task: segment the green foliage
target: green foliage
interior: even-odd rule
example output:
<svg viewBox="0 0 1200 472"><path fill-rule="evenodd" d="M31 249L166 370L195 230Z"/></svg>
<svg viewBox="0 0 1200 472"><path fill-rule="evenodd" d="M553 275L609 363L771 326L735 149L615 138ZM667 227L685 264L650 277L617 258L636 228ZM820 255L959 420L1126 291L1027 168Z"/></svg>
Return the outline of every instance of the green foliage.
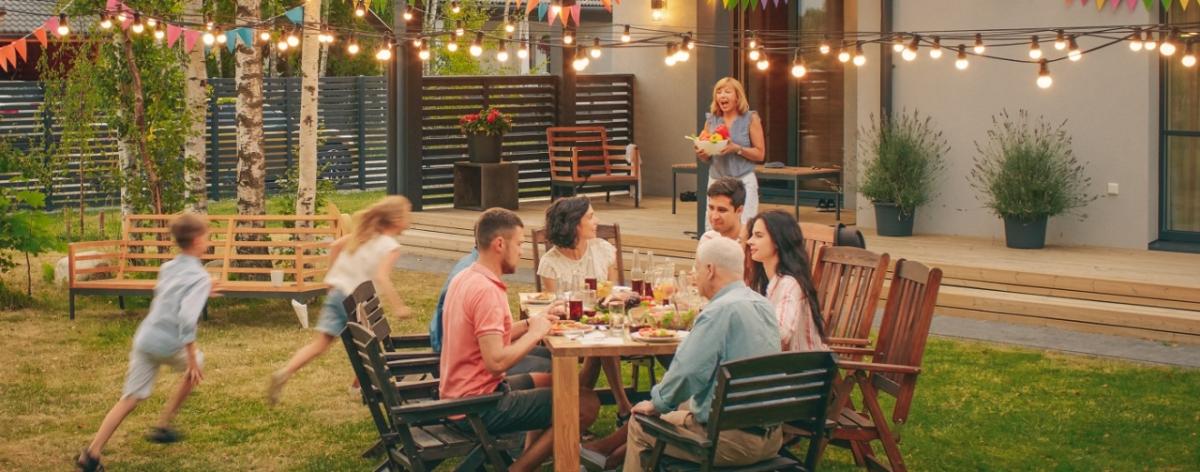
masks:
<svg viewBox="0 0 1200 472"><path fill-rule="evenodd" d="M502 113L498 108L489 107L478 112L479 113L468 114L461 117L459 123L461 132L466 135L475 135L479 134L490 135L502 135L510 130L512 125L510 116Z"/></svg>
<svg viewBox="0 0 1200 472"><path fill-rule="evenodd" d="M1086 191L1092 180L1087 176L1084 164L1078 161L1071 149L1071 139L1065 128L1066 122L1054 125L1041 116L1034 120L1022 109L1015 118L1004 111L993 117L993 128L987 132L987 140L983 143L975 142L978 152L969 180L986 206L1003 218L1013 217L1025 221L1067 213L1082 208L1098 197ZM1087 216L1079 212L1080 219Z"/></svg>
<svg viewBox="0 0 1200 472"><path fill-rule="evenodd" d="M268 200L268 214L285 215L295 214L295 203L297 198L299 185L298 166L293 166L287 170L286 176L282 179L276 180L281 190ZM319 211L325 207L337 190L337 184L336 180L317 178L316 183L314 207ZM327 165L317 170L318 176L324 173Z"/></svg>
<svg viewBox="0 0 1200 472"><path fill-rule="evenodd" d="M14 259L15 254L24 254L27 259L30 255L35 256L62 247L57 232L53 230L54 221L44 210L47 196L39 190L35 181L28 178L34 163L30 160L22 159L21 154L5 142L0 142L0 173L15 173L15 177L8 179L13 184L30 183L25 189L13 188L6 186L0 187L0 274L7 272L16 266ZM0 306L8 306L20 300L9 297L1 297ZM26 266L26 279L31 280L31 268Z"/></svg>
<svg viewBox="0 0 1200 472"><path fill-rule="evenodd" d="M859 191L874 202L895 203L903 214L912 214L917 208L931 200L935 193L934 182L944 168L944 156L950 149L941 132L935 130L930 117L923 117L916 111L909 113L905 111L893 118L881 118L862 130L859 143L863 164L861 182Z"/></svg>
<svg viewBox="0 0 1200 472"><path fill-rule="evenodd" d="M41 268L41 278L42 282L48 285L54 283L55 271L55 267L48 263L42 263Z"/></svg>

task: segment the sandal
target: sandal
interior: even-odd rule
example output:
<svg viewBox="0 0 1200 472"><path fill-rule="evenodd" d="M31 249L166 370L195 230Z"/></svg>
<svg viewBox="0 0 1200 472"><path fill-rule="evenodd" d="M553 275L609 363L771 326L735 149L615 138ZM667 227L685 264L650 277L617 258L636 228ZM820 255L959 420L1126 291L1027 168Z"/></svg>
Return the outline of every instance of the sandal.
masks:
<svg viewBox="0 0 1200 472"><path fill-rule="evenodd" d="M98 457L89 454L88 450L84 449L76 460L76 470L87 472L102 472L105 470Z"/></svg>
<svg viewBox="0 0 1200 472"><path fill-rule="evenodd" d="M624 425L628 423L631 417L632 413L628 412L624 414L618 412L616 416L616 427L619 428L623 427Z"/></svg>

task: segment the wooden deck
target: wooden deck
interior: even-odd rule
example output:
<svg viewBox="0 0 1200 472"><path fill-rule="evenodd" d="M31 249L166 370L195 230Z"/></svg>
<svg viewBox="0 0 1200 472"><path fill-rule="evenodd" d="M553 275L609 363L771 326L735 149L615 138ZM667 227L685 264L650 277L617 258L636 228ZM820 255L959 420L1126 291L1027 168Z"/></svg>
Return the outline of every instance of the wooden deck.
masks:
<svg viewBox="0 0 1200 472"><path fill-rule="evenodd" d="M1094 247L1050 247L1038 251L1005 249L1003 241L947 236L881 237L865 230L868 250L890 253L892 260L906 258L942 268L945 276L938 302L938 314L1056 327L1200 345L1200 255ZM593 204L602 223L620 223L627 259L634 248L654 250L656 256L667 256L682 266L691 264L696 243L683 233L694 229L695 204L680 203L679 214L671 215L669 198L643 198L641 210L633 208L632 198L614 196L611 204L597 198ZM478 212L445 209L416 212L413 227L401 239L409 251L455 259L473 247L472 228ZM541 227L548 202L524 203L519 213L529 227ZM804 207L801 220L829 224L834 222L833 214ZM843 223L854 224L853 210L842 212ZM791 212L791 207L763 205ZM532 259L527 250L523 257Z"/></svg>

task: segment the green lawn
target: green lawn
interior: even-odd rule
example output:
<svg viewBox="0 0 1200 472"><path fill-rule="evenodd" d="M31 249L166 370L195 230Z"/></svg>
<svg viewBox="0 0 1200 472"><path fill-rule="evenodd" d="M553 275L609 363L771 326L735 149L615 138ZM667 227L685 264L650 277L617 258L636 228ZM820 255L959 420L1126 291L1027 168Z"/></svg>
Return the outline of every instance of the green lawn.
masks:
<svg viewBox="0 0 1200 472"><path fill-rule="evenodd" d="M910 422L900 427L904 453L911 470L1200 470L1200 411L1195 400L1200 391L1200 371L1156 367L978 343L934 338L930 343ZM153 395L124 424L107 448L106 461L112 470L364 470L372 464L357 455L376 438L368 413L348 387L353 377L340 345L301 373L291 383L280 406L269 410L263 400L266 377L312 336L298 327L290 307L285 302L218 299L211 304L211 319L200 326L199 343L206 356L205 381L184 407L177 423L188 439L170 447L150 444L141 438L178 379L164 371ZM105 412L119 396L132 334L146 307L146 300L135 300L123 314L112 297L81 297L78 320L68 322L64 290L38 281L35 272L35 306L0 315L0 470L64 470L90 438ZM420 318L395 324L397 332L424 332L443 275L398 271L396 284ZM829 470L854 470L847 452L831 448L823 464ZM378 193L339 195L339 207L350 212L378 197ZM19 269L3 279L10 288L24 287L23 273ZM602 433L612 430L611 410L593 431ZM223 203L213 207L230 212L231 205ZM54 256L45 256L34 263L53 262ZM529 287L512 286L513 293Z"/></svg>

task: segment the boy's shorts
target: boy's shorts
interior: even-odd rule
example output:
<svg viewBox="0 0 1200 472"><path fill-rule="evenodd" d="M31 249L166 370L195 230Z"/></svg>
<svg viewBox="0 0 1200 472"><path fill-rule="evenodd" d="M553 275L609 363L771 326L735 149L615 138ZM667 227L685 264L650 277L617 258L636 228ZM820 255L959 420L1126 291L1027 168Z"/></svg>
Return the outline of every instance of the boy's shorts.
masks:
<svg viewBox="0 0 1200 472"><path fill-rule="evenodd" d="M124 385L122 398L131 397L141 400L150 396L160 366L167 365L177 372L184 372L187 367L187 353L183 350L178 351L172 355L165 357L147 353L134 348L130 353L129 365ZM197 350L196 355L198 365L203 366L203 353Z"/></svg>

